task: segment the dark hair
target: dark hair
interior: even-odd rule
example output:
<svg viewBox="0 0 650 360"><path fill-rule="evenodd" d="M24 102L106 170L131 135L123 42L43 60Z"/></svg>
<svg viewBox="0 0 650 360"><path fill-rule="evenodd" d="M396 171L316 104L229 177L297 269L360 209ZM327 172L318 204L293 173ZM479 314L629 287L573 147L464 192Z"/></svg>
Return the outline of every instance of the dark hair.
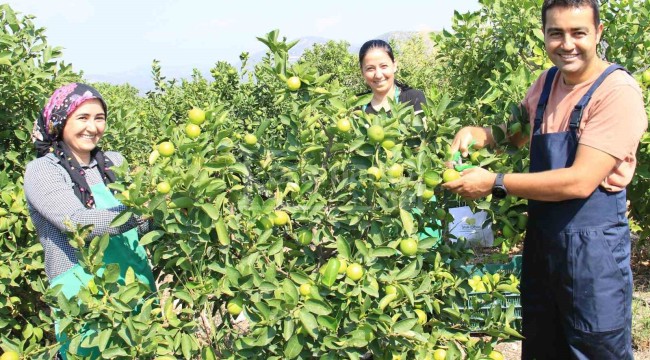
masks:
<svg viewBox="0 0 650 360"><path fill-rule="evenodd" d="M376 48L384 50L389 57L390 57L391 61L395 62L394 53L392 48L389 43L383 40L379 39L374 39L365 42L361 47L359 51L359 66L361 67L364 59L367 53L371 50ZM408 85L404 84L395 79L394 81L396 86L397 86L403 91L410 89Z"/></svg>
<svg viewBox="0 0 650 360"><path fill-rule="evenodd" d="M393 50L389 43L383 40L378 39L374 39L366 42L362 45L359 51L359 65L362 66L362 63L368 51L372 49L379 48L385 51L394 63L395 60Z"/></svg>
<svg viewBox="0 0 650 360"><path fill-rule="evenodd" d="M600 23L599 9L599 5L598 0L544 0L541 11L543 28L544 30L546 26L546 11L554 7L571 7L575 8L583 6L587 6L591 7L593 11L594 23L597 28Z"/></svg>

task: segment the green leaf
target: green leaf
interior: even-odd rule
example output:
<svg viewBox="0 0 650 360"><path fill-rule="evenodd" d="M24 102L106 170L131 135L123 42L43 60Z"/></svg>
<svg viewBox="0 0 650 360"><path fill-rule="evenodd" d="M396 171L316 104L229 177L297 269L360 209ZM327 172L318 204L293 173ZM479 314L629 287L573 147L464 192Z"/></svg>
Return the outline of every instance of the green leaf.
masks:
<svg viewBox="0 0 650 360"><path fill-rule="evenodd" d="M187 291L181 290L179 290L174 293L174 295L175 297L184 301L190 305L191 306L193 306L193 301L194 301L191 296Z"/></svg>
<svg viewBox="0 0 650 360"><path fill-rule="evenodd" d="M140 291L140 287L138 283L130 283L132 284L126 286L120 294L118 298L121 302L127 303L131 302Z"/></svg>
<svg viewBox="0 0 650 360"><path fill-rule="evenodd" d="M283 322L283 333L282 335L285 340L291 339L289 338L294 335L294 331L295 327L293 319L285 319Z"/></svg>
<svg viewBox="0 0 650 360"><path fill-rule="evenodd" d="M119 227L124 224L133 216L133 212L127 209L122 212L117 216L114 218L110 225L111 227L115 228Z"/></svg>
<svg viewBox="0 0 650 360"><path fill-rule="evenodd" d="M369 251L369 255L371 258L374 257L389 257L395 255L396 251L394 248L384 246L380 246Z"/></svg>
<svg viewBox="0 0 650 360"><path fill-rule="evenodd" d="M192 339L190 335L183 333L181 337L181 348L183 355L186 359L190 359L191 357L192 343Z"/></svg>
<svg viewBox="0 0 650 360"><path fill-rule="evenodd" d="M303 155L305 155L309 153L319 151L321 151L325 148L322 146L310 146L303 151Z"/></svg>
<svg viewBox="0 0 650 360"><path fill-rule="evenodd" d="M247 177L250 175L246 165L245 165L241 163L239 163L229 166L229 170L230 169L235 172L239 173L244 176Z"/></svg>
<svg viewBox="0 0 650 360"><path fill-rule="evenodd" d="M410 236L414 234L414 227L413 218L410 212L407 211L401 208L400 209L400 216L402 223L404 231L405 230L407 235Z"/></svg>
<svg viewBox="0 0 650 360"><path fill-rule="evenodd" d="M310 312L303 308L299 313L299 317L305 331L315 340L318 338L318 325L316 319Z"/></svg>
<svg viewBox="0 0 650 360"><path fill-rule="evenodd" d="M317 321L319 325L329 330L334 333L336 333L338 324L337 319L333 317L324 315L322 315L317 317Z"/></svg>
<svg viewBox="0 0 650 360"><path fill-rule="evenodd" d="M460 320L461 315L459 311L457 309L446 307L448 308L444 308L441 310L451 316L453 320Z"/></svg>
<svg viewBox="0 0 650 360"><path fill-rule="evenodd" d="M284 350L284 354L287 359L291 359L295 358L299 355L302 350L303 346L300 341L299 339L299 335L294 334L287 342L285 345Z"/></svg>
<svg viewBox="0 0 650 360"><path fill-rule="evenodd" d="M416 276L419 272L417 268L417 261L412 261L411 263L404 268L396 275L395 280L399 281L411 278Z"/></svg>
<svg viewBox="0 0 650 360"><path fill-rule="evenodd" d="M276 254L282 251L284 245L283 244L283 240L284 239L280 238L271 245L267 251L269 256L275 255Z"/></svg>
<svg viewBox="0 0 650 360"><path fill-rule="evenodd" d="M501 127L497 125L492 125L491 128L492 134L494 139L497 144L499 144L506 140L506 135Z"/></svg>
<svg viewBox="0 0 650 360"><path fill-rule="evenodd" d="M112 333L112 329L108 328L103 330L99 333L98 340L98 347L101 353L105 350L108 343L111 337Z"/></svg>
<svg viewBox="0 0 650 360"><path fill-rule="evenodd" d="M393 332L398 333L403 333L410 330L414 327L417 322L417 319L413 318L409 319L407 319L397 322L393 327Z"/></svg>
<svg viewBox="0 0 650 360"><path fill-rule="evenodd" d="M140 245L144 246L149 244L161 238L165 233L163 230L154 230L149 232L143 236L142 237L139 242Z"/></svg>
<svg viewBox="0 0 650 360"><path fill-rule="evenodd" d="M215 206L211 204L203 203L205 204L200 204L200 206L209 217L213 220L217 220L221 217L219 209Z"/></svg>
<svg viewBox="0 0 650 360"><path fill-rule="evenodd" d="M304 308L311 312L312 313L319 315L327 315L331 313L332 309L326 302L319 300L312 299L308 299L304 304Z"/></svg>
<svg viewBox="0 0 650 360"><path fill-rule="evenodd" d="M355 246L359 252L359 253L365 257L369 257L369 251L364 242L360 240L355 240Z"/></svg>
<svg viewBox="0 0 650 360"><path fill-rule="evenodd" d="M284 290L285 300L289 303L294 304L298 302L299 294L295 286L290 280L286 279L282 282L282 289Z"/></svg>
<svg viewBox="0 0 650 360"><path fill-rule="evenodd" d="M121 348L117 347L112 347L108 349L105 349L102 353L102 357L106 359L112 359L121 356L128 356L127 352Z"/></svg>
<svg viewBox="0 0 650 360"><path fill-rule="evenodd" d="M320 281L325 285L329 287L333 285L336 280L340 266L340 261L335 258L330 258L327 264L323 275Z"/></svg>
<svg viewBox="0 0 650 360"><path fill-rule="evenodd" d="M228 234L227 228L224 222L223 218L219 218L216 222L215 225L215 229L217 234L218 240L221 245L226 246L230 245L231 240Z"/></svg>
<svg viewBox="0 0 650 360"><path fill-rule="evenodd" d="M120 267L119 265L115 263L110 263L112 264L107 264L103 273L103 277L105 282L110 284L112 283L116 283L118 280L120 276Z"/></svg>
<svg viewBox="0 0 650 360"><path fill-rule="evenodd" d="M351 254L350 256L351 251L350 250L350 246L348 242L345 238L341 237L337 237L337 249L340 256L346 259L350 259Z"/></svg>

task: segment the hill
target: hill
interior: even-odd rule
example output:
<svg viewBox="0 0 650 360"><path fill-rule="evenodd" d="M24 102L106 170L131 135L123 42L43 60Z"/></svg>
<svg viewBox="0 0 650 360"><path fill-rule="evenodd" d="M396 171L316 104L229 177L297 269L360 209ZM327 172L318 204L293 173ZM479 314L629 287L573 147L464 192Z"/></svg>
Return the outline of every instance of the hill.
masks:
<svg viewBox="0 0 650 360"><path fill-rule="evenodd" d="M85 74L86 79L91 82L105 82L113 84L121 84L128 83L140 90L140 94L144 94L153 89L153 84L150 67L140 67L127 72L107 74ZM324 44L333 39L313 36L308 36L299 39L298 43L289 51L290 61L294 61L298 60L305 50L314 46L314 44ZM163 75L168 79L179 79L188 78L191 76L193 69L180 67L170 66L167 67L163 65L162 70ZM384 33L375 38L387 41L392 40L402 40L410 38L416 35L416 32L409 32L396 31ZM261 51L250 54L247 69L251 69L265 56L265 51ZM219 59L214 59L213 62L196 67L206 78L211 79L209 71ZM352 54L357 54L362 44L351 44L348 49ZM238 68L242 67L240 62L239 62L232 65Z"/></svg>

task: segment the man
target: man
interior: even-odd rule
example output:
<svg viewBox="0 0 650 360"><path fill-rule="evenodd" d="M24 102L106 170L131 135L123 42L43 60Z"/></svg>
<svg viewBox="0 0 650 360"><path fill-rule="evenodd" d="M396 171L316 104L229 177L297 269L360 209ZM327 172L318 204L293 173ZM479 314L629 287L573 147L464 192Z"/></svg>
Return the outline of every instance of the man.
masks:
<svg viewBox="0 0 650 360"><path fill-rule="evenodd" d="M629 231L626 215L626 187L634 173L638 143L648 124L640 87L628 73L609 64L597 56L596 49L604 29L599 18L598 0L545 0L541 11L546 52L557 68L544 72L529 90L522 104L528 111L531 123L530 174L495 174L479 167L463 171L460 179L442 186L466 198L479 198L492 193L495 198L508 194L529 199L529 222L524 246L521 287L523 320L523 359L632 359L631 338L631 310L632 282ZM471 142L478 148L495 144L490 128L466 127L459 131L452 144L452 152L459 150L466 157ZM518 134L509 139L520 147L529 139Z"/></svg>

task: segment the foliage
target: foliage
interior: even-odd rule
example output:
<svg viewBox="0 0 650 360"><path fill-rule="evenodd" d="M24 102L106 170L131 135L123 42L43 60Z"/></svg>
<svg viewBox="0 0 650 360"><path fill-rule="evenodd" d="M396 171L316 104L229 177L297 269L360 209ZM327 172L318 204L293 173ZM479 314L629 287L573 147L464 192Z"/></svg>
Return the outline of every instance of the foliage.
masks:
<svg viewBox="0 0 650 360"><path fill-rule="evenodd" d="M28 212L22 188L22 176L25 165L34 155L30 139L32 124L38 115L42 101L60 84L80 78L69 66L60 61L61 48L48 46L44 28L39 28L32 21L34 17L17 15L7 4L0 4L0 122L2 126L0 134L0 246L0 328L4 338L21 343L21 348L34 349L51 338L52 327L47 308L38 295L44 292L46 286L43 277L43 254L40 246L33 243L33 226L28 217Z"/></svg>
<svg viewBox="0 0 650 360"><path fill-rule="evenodd" d="M115 220L115 226L136 214L153 218L157 228L139 240L148 248L155 273L160 277L155 295L133 277L118 285L113 265L93 278L76 298L64 299L48 288L43 269L43 253L28 217L21 181L24 165L33 155L25 143L33 120L46 96L61 82L79 78L69 68L54 60L61 52L46 46L42 29L36 29L28 16L18 21L7 5L0 6L4 29L0 39L0 120L12 126L2 131L0 219L2 258L0 265L0 348L18 351L27 358L50 359L59 346L53 340L52 318L58 319L71 340L71 352L81 345L99 347L107 358L358 358L370 352L375 359L422 358L439 348L447 349L447 359L484 359L496 343L519 338L515 308L498 304L517 292L517 277L485 273L479 280L464 267L476 255L461 240L454 242L446 227L452 218L447 209L466 202L437 187L454 133L464 124L494 125L513 115L510 132L524 116L515 109L528 87L548 64L542 48L538 1L484 0L479 11L455 15L452 30L432 35L433 49L421 37L394 43L402 80L427 92L427 102L421 117L403 104L393 104L391 115L368 116L358 109L368 98L355 96L365 90L355 54L348 54L345 41L314 46L293 64L287 55L293 45L274 31L258 39L269 48L265 58L253 67L247 66L248 54L242 52L240 69L222 61L215 63L209 80L195 70L190 80L167 80L155 59L151 68L155 89L142 97L129 85L94 84L109 102L109 123L102 147L122 152L131 164L115 170L121 180L112 186L130 209ZM648 66L648 2L617 0L603 5L607 45L600 48L609 60L621 62L637 76ZM520 243L526 226L525 200L510 198L466 203L473 209L488 211L500 253L484 261L506 260L510 249ZM635 229L646 236L650 231L647 221L650 134L642 140L637 177L629 187ZM477 150L467 162L500 171L526 171L527 150L507 148L503 151ZM102 251L108 238L101 237L76 247L90 274L103 265ZM202 108L207 116L196 139L184 133L189 109ZM372 141L367 134L370 126L379 126L394 144ZM417 239L417 254L402 254L400 243ZM176 150L168 157L160 155L158 144L172 142ZM293 92L285 83L292 76L300 77L301 87ZM82 339L78 334L82 328L93 328L97 335ZM363 271L358 279L346 270L358 264ZM75 229L71 238L77 243L87 229ZM160 182L168 182L171 191L158 192ZM248 146L244 135L255 135L257 142ZM31 49L30 57L19 58L20 49ZM628 20L625 5L639 17ZM423 199L427 192L434 192L435 202ZM486 337L470 336L477 327ZM280 210L289 216L285 225L280 219ZM44 301L57 307L51 315ZM347 119L350 129L336 125Z"/></svg>
<svg viewBox="0 0 650 360"><path fill-rule="evenodd" d="M357 54L353 54L349 52L350 43L344 41L329 41L325 44L316 44L310 49L305 50L298 62L309 64L314 67L319 74L331 74L330 83L335 81L341 86L347 89L352 94L358 94L367 91L363 79L360 75L360 68Z"/></svg>

